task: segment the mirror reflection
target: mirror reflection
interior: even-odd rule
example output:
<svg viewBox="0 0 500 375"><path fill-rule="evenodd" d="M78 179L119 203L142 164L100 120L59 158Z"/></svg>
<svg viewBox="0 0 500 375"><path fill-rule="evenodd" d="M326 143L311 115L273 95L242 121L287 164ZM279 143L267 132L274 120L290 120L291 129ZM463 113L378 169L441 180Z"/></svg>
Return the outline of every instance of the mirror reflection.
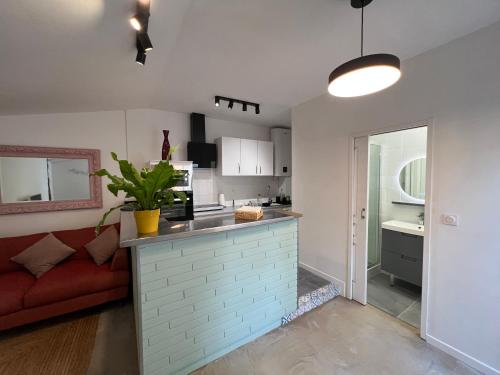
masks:
<svg viewBox="0 0 500 375"><path fill-rule="evenodd" d="M5 203L14 203L39 201L89 200L90 196L89 163L88 159L41 158L23 157L0 157L0 202Z"/></svg>
<svg viewBox="0 0 500 375"><path fill-rule="evenodd" d="M413 198L421 200L425 200L426 166L426 158L421 158L412 161L405 165L400 172L399 181L401 189L407 194Z"/></svg>

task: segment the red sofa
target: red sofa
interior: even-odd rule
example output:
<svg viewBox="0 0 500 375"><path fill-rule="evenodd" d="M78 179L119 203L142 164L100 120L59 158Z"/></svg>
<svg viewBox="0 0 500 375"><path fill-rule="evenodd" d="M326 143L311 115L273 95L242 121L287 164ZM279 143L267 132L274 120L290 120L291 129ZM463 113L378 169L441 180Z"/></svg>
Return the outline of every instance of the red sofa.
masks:
<svg viewBox="0 0 500 375"><path fill-rule="evenodd" d="M13 262L9 259L21 252L44 237L48 233L41 233L16 237L0 238L0 330L3 330L86 308L126 297L129 289L129 262L127 250L119 248L110 260L98 267L83 246L95 238L94 227L81 229L52 232L56 237L76 251L73 255L63 261L37 279L22 266Z"/></svg>

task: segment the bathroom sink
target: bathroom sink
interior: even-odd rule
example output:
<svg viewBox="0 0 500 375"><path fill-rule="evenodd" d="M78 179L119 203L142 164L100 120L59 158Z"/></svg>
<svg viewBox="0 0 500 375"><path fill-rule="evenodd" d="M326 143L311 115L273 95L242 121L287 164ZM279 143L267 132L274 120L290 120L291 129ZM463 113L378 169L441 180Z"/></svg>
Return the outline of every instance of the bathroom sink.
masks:
<svg viewBox="0 0 500 375"><path fill-rule="evenodd" d="M422 225L400 221L392 220L382 223L382 228L390 230L414 235L423 236L424 234L424 225Z"/></svg>

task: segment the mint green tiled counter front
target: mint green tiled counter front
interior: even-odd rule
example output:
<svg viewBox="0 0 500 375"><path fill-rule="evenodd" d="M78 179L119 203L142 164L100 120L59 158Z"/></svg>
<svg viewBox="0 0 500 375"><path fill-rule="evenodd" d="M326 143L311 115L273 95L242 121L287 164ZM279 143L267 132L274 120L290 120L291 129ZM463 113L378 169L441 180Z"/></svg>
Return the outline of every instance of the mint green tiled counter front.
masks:
<svg viewBox="0 0 500 375"><path fill-rule="evenodd" d="M140 246L133 249L134 262L134 293L141 373L146 375L173 374L186 374L280 326L281 318L297 309L297 219L272 224Z"/></svg>

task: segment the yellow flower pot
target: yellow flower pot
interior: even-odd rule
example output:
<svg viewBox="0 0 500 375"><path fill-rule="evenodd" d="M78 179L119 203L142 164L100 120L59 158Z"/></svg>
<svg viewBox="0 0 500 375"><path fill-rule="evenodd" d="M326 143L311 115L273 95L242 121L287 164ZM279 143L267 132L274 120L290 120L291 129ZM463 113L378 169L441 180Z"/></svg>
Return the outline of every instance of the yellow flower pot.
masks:
<svg viewBox="0 0 500 375"><path fill-rule="evenodd" d="M160 212L160 208L155 210L134 211L134 215L136 222L137 229L138 233L143 234L153 233L158 231L159 220Z"/></svg>

